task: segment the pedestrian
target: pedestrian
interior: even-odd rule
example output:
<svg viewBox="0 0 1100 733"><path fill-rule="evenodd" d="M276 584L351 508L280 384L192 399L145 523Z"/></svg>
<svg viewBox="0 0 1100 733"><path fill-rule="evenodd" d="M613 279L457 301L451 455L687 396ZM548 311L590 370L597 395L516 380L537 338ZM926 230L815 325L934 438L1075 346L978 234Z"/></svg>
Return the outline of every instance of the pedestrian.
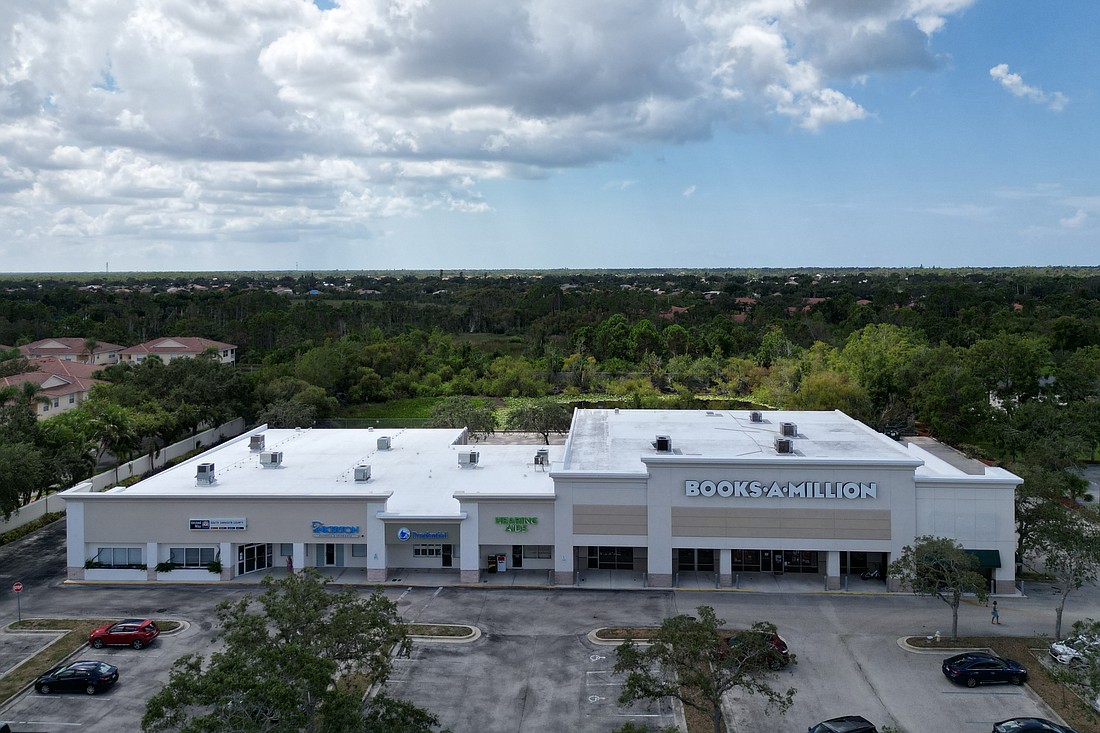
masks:
<svg viewBox="0 0 1100 733"><path fill-rule="evenodd" d="M294 571L293 563L293 559L291 555L287 555L286 567L288 574L292 574Z"/></svg>
<svg viewBox="0 0 1100 733"><path fill-rule="evenodd" d="M999 611L997 605L997 601L993 601L992 606L992 614L991 623L1000 625L1000 618Z"/></svg>

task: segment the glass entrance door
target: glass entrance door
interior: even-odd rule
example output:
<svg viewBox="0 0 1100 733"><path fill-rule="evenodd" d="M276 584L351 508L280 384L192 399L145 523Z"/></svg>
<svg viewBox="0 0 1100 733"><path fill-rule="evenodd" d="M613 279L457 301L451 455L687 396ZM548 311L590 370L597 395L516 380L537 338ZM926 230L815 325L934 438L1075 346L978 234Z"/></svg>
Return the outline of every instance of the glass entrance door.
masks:
<svg viewBox="0 0 1100 733"><path fill-rule="evenodd" d="M272 566L272 544L248 544L238 546L237 575L255 572Z"/></svg>
<svg viewBox="0 0 1100 733"><path fill-rule="evenodd" d="M632 570L634 566L634 547L601 547L589 546L588 551L588 568L593 569L613 569Z"/></svg>

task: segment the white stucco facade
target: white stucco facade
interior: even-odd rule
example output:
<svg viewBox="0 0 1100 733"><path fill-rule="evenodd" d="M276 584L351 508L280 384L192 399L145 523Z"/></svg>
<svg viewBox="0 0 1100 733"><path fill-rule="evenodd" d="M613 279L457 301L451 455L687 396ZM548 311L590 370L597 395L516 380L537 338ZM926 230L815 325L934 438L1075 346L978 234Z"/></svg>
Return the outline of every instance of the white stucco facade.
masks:
<svg viewBox="0 0 1100 733"><path fill-rule="evenodd" d="M649 587L674 587L680 572L713 573L716 584L729 586L738 573L813 573L823 576L826 588L839 588L842 576L889 562L919 534L951 537L979 555L994 590L1008 592L1014 583L1014 492L1021 479L1001 469L986 467L929 440L895 442L839 412L578 410L565 446L468 445L465 430L268 430L264 426L130 487L101 492L67 491L69 577L78 580L225 580L272 566L361 568L365 582L384 582L403 568L444 568L454 572L455 582L474 583L486 571L538 570L558 584L572 584L578 571L594 568L645 574Z"/></svg>

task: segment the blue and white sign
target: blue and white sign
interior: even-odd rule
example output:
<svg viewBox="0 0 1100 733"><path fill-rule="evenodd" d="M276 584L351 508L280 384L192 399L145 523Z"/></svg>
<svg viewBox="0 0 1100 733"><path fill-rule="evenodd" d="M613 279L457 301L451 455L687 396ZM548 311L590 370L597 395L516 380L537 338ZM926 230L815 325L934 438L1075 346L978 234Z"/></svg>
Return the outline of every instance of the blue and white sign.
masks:
<svg viewBox="0 0 1100 733"><path fill-rule="evenodd" d="M313 521L311 526L313 535L319 537L346 537L361 537L360 525L349 525L345 526L335 525L327 525L319 521Z"/></svg>
<svg viewBox="0 0 1100 733"><path fill-rule="evenodd" d="M397 536L398 540L403 542L408 540L411 538L412 534L409 529L405 527L398 528Z"/></svg>
<svg viewBox="0 0 1100 733"><path fill-rule="evenodd" d="M397 539L402 542L412 539L421 540L440 540L447 539L450 534L446 531L425 531L411 530L406 527L400 527L397 531Z"/></svg>

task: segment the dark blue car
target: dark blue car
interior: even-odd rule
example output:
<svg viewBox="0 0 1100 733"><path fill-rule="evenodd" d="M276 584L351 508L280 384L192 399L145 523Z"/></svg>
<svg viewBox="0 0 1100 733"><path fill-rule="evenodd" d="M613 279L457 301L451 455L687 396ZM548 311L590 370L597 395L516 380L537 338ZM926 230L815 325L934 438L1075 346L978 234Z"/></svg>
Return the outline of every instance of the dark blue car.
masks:
<svg viewBox="0 0 1100 733"><path fill-rule="evenodd" d="M968 652L945 659L942 666L943 673L953 682L965 685L972 688L980 684L988 684L1007 683L1021 686L1027 679L1027 670L1019 662L980 652Z"/></svg>
<svg viewBox="0 0 1100 733"><path fill-rule="evenodd" d="M117 667L100 661L77 661L56 666L37 678L35 685L36 691L42 694L65 691L84 692L90 696L109 688L116 683L119 677Z"/></svg>

